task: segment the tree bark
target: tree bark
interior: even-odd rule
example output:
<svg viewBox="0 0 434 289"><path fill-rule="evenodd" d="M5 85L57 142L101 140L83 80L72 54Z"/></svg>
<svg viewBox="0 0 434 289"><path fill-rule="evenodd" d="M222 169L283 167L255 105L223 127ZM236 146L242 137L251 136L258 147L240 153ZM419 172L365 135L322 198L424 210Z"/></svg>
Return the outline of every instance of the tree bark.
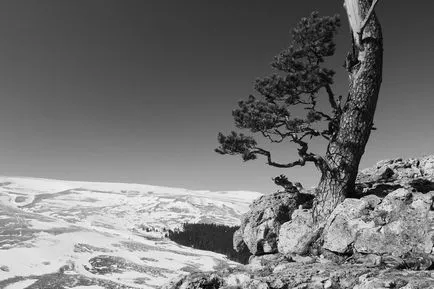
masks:
<svg viewBox="0 0 434 289"><path fill-rule="evenodd" d="M327 168L322 171L322 177L318 186L317 197L314 207L314 214L315 220L320 221L328 217L335 207L353 192L360 161L363 154L373 126L373 120L382 79L383 45L381 26L376 16L373 12L364 28L362 27L373 2L372 0L345 0L345 6L352 32L353 42L353 48L347 60L347 68L349 75L349 94L341 113L338 131L332 138L328 146L325 158Z"/></svg>

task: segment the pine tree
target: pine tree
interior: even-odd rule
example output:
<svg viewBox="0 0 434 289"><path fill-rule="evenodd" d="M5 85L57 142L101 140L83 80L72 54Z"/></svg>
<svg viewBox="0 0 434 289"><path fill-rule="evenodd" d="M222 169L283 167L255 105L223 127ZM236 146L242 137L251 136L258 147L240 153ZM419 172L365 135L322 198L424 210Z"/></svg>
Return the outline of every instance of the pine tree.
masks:
<svg viewBox="0 0 434 289"><path fill-rule="evenodd" d="M333 90L333 81L334 71L324 66L326 58L335 54L334 38L340 25L339 16L322 17L315 12L300 21L293 30L290 45L276 56L271 64L276 73L257 80L254 85L257 96L251 95L245 100L238 102L238 108L232 111L236 127L261 136L272 143L281 143L288 141L298 145L298 160L286 163L278 162L273 159L270 151L260 147L255 139L242 133L233 132L228 135L218 134L219 147L215 151L221 154L240 155L244 161L254 160L259 156L265 157L267 164L274 167L287 168L313 163L320 171L322 175L317 189L313 212L316 220L321 222L332 212L335 207L353 192L360 161L373 126L373 119L382 78L382 62L383 54L381 26L373 10L378 0L344 0L351 29L352 48L346 59L345 67L349 75L349 91L347 97L336 96ZM309 141L314 138L323 138L329 143L323 156L309 151ZM325 95L330 108L325 111L318 108L318 98ZM303 117L295 116L291 113L296 107L302 107L306 112ZM279 176L278 180L286 180Z"/></svg>

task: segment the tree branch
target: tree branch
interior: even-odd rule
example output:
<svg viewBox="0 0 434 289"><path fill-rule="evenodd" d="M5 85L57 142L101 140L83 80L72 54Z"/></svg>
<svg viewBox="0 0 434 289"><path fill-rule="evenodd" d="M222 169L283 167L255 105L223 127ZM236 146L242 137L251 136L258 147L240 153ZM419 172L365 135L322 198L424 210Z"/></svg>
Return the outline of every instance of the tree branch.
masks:
<svg viewBox="0 0 434 289"><path fill-rule="evenodd" d="M273 161L272 160L271 156L271 152L263 149L261 148L256 148L255 150L251 151L251 153L256 154L260 154L266 156L268 165L280 168L290 168L296 166L304 166L306 162L306 160L302 159L300 159L296 161L285 164L277 163Z"/></svg>
<svg viewBox="0 0 434 289"><path fill-rule="evenodd" d="M305 136L300 138L295 135L291 135L293 142L294 142L301 146L301 148L297 150L299 155L304 161L305 162L312 162L322 171L320 172L324 172L327 166L326 162L323 157L313 153L308 153L308 144L301 139Z"/></svg>
<svg viewBox="0 0 434 289"><path fill-rule="evenodd" d="M311 136L312 137L321 136L325 138L326 140L330 140L330 133L328 130L320 131L310 128L306 128L307 131L300 137L298 138L301 142L305 137Z"/></svg>
<svg viewBox="0 0 434 289"><path fill-rule="evenodd" d="M335 96L332 90L330 85L326 85L325 87L327 92L329 101L331 106L334 110L338 110L338 106L335 99Z"/></svg>
<svg viewBox="0 0 434 289"><path fill-rule="evenodd" d="M305 109L310 110L316 113L324 118L329 121L333 120L331 119L333 118L329 115L323 112L316 110L315 107L309 107L311 108L307 108Z"/></svg>
<svg viewBox="0 0 434 289"><path fill-rule="evenodd" d="M261 131L261 133L265 138L269 139L270 142L277 143L281 143L283 141L285 137L280 133L278 134L280 138L280 139L276 140L278 139L273 139L271 135L267 132L263 131ZM275 134L277 134L276 132Z"/></svg>

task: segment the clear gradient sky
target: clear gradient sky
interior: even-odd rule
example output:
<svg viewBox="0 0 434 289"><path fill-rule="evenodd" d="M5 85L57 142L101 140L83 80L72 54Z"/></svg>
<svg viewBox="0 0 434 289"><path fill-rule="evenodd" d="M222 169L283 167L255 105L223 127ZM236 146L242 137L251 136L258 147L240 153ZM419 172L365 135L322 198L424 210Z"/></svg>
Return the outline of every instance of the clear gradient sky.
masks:
<svg viewBox="0 0 434 289"><path fill-rule="evenodd" d="M342 14L343 24L337 40L338 50L329 63L337 72L335 91L346 95L347 77L342 65L350 44L345 13L341 1L307 0L300 1L282 0L193 0L127 0L27 0L1 0L0 9L0 175L56 178L72 180L131 182L180 187L193 189L275 191L270 178L284 172L292 181L300 181L307 187L315 185L320 177L312 166L283 170L267 167L262 159L244 163L237 157L218 155L212 151L217 145L216 136L219 131L228 132L233 128L231 113L237 102L252 92L252 84L256 77L268 75L271 58L288 44L290 28L302 17L317 9L322 15ZM383 27L385 55L383 84L375 118L376 131L372 133L361 166L367 167L384 158L415 156L434 153L434 22L432 15L433 1L381 0L377 9ZM283 162L296 157L296 147L288 144L276 150ZM315 152L323 152L325 147L315 143Z"/></svg>

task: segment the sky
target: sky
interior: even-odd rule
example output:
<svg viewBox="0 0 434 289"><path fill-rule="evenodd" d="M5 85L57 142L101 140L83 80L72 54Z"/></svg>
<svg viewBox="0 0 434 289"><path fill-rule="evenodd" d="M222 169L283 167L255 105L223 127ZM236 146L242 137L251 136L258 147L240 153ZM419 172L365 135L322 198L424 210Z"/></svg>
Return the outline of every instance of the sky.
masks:
<svg viewBox="0 0 434 289"><path fill-rule="evenodd" d="M266 193L277 190L270 178L282 173L308 187L316 185L320 175L313 166L283 170L269 167L263 159L243 163L239 157L218 155L213 151L217 144L216 136L219 131L227 133L234 129L231 113L238 101L253 93L252 84L257 77L263 77L272 72L269 65L274 55L286 47L290 40L290 31L300 18L315 10L322 15L340 14L343 22L336 40L337 51L327 64L337 72L333 90L346 96L348 85L347 76L342 65L350 45L347 20L341 1L307 0L302 1L274 0L171 0L116 0L1 0L0 5L0 175L38 177L88 181L128 182L209 190L248 190ZM375 118L376 131L372 133L360 166L367 167L382 159L398 157L415 157L434 153L434 86L433 82L434 46L432 11L434 4L430 1L395 1L379 1L377 12L383 27L384 41L384 76ZM270 148L282 162L296 160L296 146L289 143ZM314 152L323 153L326 147L321 143L312 143Z"/></svg>

